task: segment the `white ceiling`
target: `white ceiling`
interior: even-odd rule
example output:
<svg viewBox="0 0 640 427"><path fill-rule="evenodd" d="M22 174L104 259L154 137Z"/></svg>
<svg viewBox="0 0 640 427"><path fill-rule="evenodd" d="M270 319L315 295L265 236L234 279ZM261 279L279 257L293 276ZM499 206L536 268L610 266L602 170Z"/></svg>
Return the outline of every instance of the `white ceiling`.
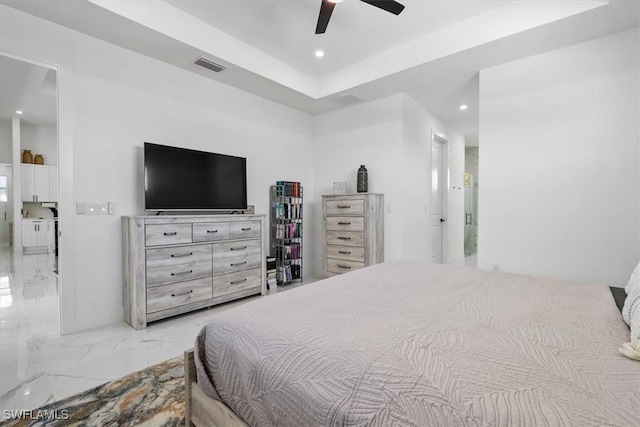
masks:
<svg viewBox="0 0 640 427"><path fill-rule="evenodd" d="M47 126L55 126L57 119L57 107L56 74L55 70L50 69L4 56L0 56L0 119L12 119L18 109L24 113L18 117L23 121L34 125Z"/></svg>
<svg viewBox="0 0 640 427"><path fill-rule="evenodd" d="M467 145L477 145L478 123L478 70L639 26L640 22L640 2L627 0L525 0L503 1L471 0L400 0L406 7L400 16L395 16L357 0L346 0L336 6L325 35L314 35L321 0L188 0L150 1L70 0L61 1L0 0L5 4L112 43L312 114L317 114L345 107L336 97L351 93L355 100L368 101L403 91L437 115L451 123L467 136ZM192 64L201 55L228 68L216 74ZM317 48L326 51L322 60L313 56ZM463 102L470 107L464 112L458 109Z"/></svg>
<svg viewBox="0 0 640 427"><path fill-rule="evenodd" d="M336 5L325 34L314 34L321 2L317 0L261 0L245 1L213 0L209 1L195 0L169 0L168 3L285 63L312 77L322 77L419 37L508 3L508 1L474 0L442 1L404 0L405 10L397 16L357 0L346 0ZM322 49L326 55L321 59L315 58L314 51Z"/></svg>

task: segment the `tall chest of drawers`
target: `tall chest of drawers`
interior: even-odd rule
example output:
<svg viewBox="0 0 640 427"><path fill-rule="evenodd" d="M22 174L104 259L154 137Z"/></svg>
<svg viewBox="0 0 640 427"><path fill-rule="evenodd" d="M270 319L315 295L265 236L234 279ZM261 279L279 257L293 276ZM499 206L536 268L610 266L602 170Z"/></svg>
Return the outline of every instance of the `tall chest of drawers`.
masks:
<svg viewBox="0 0 640 427"><path fill-rule="evenodd" d="M137 216L123 217L124 314L126 322L136 329L144 329L149 322L251 295L266 292L263 220L263 215L217 215L213 216Z"/></svg>
<svg viewBox="0 0 640 427"><path fill-rule="evenodd" d="M383 194L363 193L361 194L329 195L323 195L323 221L325 273L325 277L337 275L375 264L384 262L383 208L384 204Z"/></svg>

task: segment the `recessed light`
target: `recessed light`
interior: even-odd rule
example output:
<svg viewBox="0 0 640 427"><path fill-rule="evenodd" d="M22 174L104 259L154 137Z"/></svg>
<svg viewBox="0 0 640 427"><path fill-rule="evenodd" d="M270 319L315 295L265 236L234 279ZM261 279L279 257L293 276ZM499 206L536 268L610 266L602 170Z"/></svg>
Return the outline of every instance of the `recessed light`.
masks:
<svg viewBox="0 0 640 427"><path fill-rule="evenodd" d="M315 52L315 56L319 58L320 58L324 56L324 52L322 50L318 50Z"/></svg>
<svg viewBox="0 0 640 427"><path fill-rule="evenodd" d="M463 111L467 109L469 107L466 105L462 105L459 107L461 111L462 109Z"/></svg>
<svg viewBox="0 0 640 427"><path fill-rule="evenodd" d="M20 110L18 110L17 109L16 114L21 115L24 113Z"/></svg>
<svg viewBox="0 0 640 427"><path fill-rule="evenodd" d="M25 396L29 395L31 393L30 390L26 390L24 393Z"/></svg>
<svg viewBox="0 0 640 427"><path fill-rule="evenodd" d="M336 3L338 3L342 1L343 0L329 0L329 2Z"/></svg>

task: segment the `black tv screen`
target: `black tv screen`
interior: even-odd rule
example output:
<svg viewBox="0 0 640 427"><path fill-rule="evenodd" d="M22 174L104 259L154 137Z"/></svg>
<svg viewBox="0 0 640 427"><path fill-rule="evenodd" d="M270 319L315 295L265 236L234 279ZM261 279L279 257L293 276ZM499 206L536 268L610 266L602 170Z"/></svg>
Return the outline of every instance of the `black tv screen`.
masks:
<svg viewBox="0 0 640 427"><path fill-rule="evenodd" d="M176 211L189 210L239 210L247 208L246 176L246 158L154 144L144 142L144 162L145 210L155 211L172 210Z"/></svg>

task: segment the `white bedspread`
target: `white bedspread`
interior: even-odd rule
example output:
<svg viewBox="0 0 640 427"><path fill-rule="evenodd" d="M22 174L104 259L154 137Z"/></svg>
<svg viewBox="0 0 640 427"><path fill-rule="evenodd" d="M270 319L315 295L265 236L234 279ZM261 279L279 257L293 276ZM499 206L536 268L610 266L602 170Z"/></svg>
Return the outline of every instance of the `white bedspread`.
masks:
<svg viewBox="0 0 640 427"><path fill-rule="evenodd" d="M211 396L221 400L250 425L255 426L589 426L637 426L640 418L640 363L625 358L616 350L630 335L606 285L591 285L448 266L392 261L260 299L218 314L201 332L195 344L199 385Z"/></svg>

